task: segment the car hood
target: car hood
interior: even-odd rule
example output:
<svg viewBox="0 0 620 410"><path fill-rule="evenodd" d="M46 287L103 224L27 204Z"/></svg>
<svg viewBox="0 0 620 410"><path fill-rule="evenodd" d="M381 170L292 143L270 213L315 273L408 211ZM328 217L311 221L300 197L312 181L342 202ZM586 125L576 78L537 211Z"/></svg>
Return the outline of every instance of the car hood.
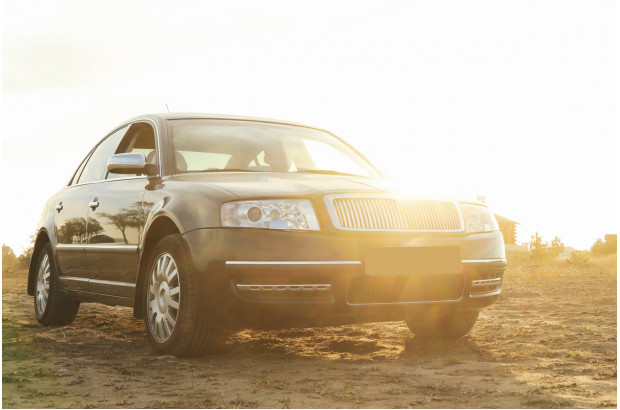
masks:
<svg viewBox="0 0 620 410"><path fill-rule="evenodd" d="M292 196L310 196L325 193L348 192L399 192L398 186L387 180L353 176L308 174L302 173L233 172L221 173L201 173L177 175L175 179L207 184L223 189L243 199L264 195L281 197Z"/></svg>

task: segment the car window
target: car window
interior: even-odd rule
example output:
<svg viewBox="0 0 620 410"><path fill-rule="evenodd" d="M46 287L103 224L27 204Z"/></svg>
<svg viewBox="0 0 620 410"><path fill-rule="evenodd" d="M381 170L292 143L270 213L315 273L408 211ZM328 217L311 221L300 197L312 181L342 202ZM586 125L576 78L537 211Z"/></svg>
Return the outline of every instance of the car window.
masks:
<svg viewBox="0 0 620 410"><path fill-rule="evenodd" d="M125 126L111 134L98 145L88 160L78 180L78 183L84 183L102 180L103 178L109 157L114 154L121 140L128 130L128 126Z"/></svg>
<svg viewBox="0 0 620 410"><path fill-rule="evenodd" d="M147 163L158 165L158 156L156 152L156 147L154 130L149 124L143 123L133 123L130 127L120 143L114 154L125 153L139 153L144 154ZM124 174L107 173L106 179L110 179L123 178L132 175Z"/></svg>
<svg viewBox="0 0 620 410"><path fill-rule="evenodd" d="M349 157L344 156L327 144L321 141L307 139L302 141L306 150L297 150L303 155L306 151L309 157L303 159L312 165L308 166L301 166L302 162L298 159L300 165L295 170L298 168L313 169L313 167L320 169L331 169L332 165L333 164L337 163L340 171L342 172L354 174L359 173L359 166ZM293 166L295 166L295 157L293 161ZM297 158L302 157L299 154Z"/></svg>
<svg viewBox="0 0 620 410"><path fill-rule="evenodd" d="M370 164L344 143L326 132L304 127L262 122L229 120L180 119L168 121L174 152L177 172L216 172L221 171L290 172L343 173L364 176L377 176Z"/></svg>
<svg viewBox="0 0 620 410"><path fill-rule="evenodd" d="M176 158L175 157L177 169L181 171L197 171L219 169L225 168L232 155L227 154L206 152L184 151L177 151ZM186 165L182 164L184 160Z"/></svg>
<svg viewBox="0 0 620 410"><path fill-rule="evenodd" d="M71 180L70 185L72 185L76 184L83 170L83 169L88 161L88 160L90 156L90 152L82 162L74 174Z"/></svg>

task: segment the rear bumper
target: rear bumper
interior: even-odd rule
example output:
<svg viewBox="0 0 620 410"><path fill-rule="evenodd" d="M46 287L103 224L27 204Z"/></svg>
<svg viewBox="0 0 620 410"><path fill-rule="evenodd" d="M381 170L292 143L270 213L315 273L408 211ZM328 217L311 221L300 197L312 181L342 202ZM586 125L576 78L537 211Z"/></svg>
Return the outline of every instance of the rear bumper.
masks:
<svg viewBox="0 0 620 410"><path fill-rule="evenodd" d="M400 320L409 315L432 308L478 310L494 302L501 291L503 273L506 263L501 234L495 233L457 237L415 235L343 235L238 229L201 229L184 234L191 251L198 282L204 296L204 308L222 315L223 320L233 323L273 325L293 323L297 325L332 324L387 320ZM461 254L461 268L459 272L447 274L395 275L369 275L364 272L364 249L368 246L458 246Z"/></svg>

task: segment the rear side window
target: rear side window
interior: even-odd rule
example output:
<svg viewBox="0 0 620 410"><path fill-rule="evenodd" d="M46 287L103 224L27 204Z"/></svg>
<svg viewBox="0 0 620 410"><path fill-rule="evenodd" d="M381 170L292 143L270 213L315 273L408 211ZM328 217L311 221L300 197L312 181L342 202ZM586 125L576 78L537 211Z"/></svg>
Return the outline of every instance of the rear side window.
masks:
<svg viewBox="0 0 620 410"><path fill-rule="evenodd" d="M114 154L121 140L128 130L128 126L125 126L111 134L98 145L88 160L78 180L78 183L84 183L98 181L102 180L106 171L107 162L110 156Z"/></svg>
<svg viewBox="0 0 620 410"><path fill-rule="evenodd" d="M76 184L83 170L83 169L88 161L88 160L90 156L90 152L85 159L82 162L76 171L70 183L70 185L72 185Z"/></svg>

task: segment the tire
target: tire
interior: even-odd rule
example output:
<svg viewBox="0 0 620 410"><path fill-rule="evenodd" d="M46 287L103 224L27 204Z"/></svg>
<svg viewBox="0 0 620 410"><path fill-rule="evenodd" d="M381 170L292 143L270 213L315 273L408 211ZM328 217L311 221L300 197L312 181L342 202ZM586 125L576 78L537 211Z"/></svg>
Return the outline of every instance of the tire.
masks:
<svg viewBox="0 0 620 410"><path fill-rule="evenodd" d="M442 315L432 314L435 312L430 310L427 314L421 317L414 317L406 319L405 322L413 334L418 338L427 340L442 339L450 340L459 338L467 334L473 327L479 315L479 311L457 311Z"/></svg>
<svg viewBox="0 0 620 410"><path fill-rule="evenodd" d="M144 282L144 319L147 337L154 350L159 354L170 354L180 357L196 356L202 354L214 338L216 326L199 307L199 297L189 251L184 239L178 233L162 238L155 247L149 261Z"/></svg>
<svg viewBox="0 0 620 410"><path fill-rule="evenodd" d="M45 326L62 326L67 325L73 322L77 314L79 308L80 302L71 299L67 293L63 291L62 286L59 280L54 261L51 244L47 243L41 250L38 257L37 270L35 279L34 308L37 321Z"/></svg>

